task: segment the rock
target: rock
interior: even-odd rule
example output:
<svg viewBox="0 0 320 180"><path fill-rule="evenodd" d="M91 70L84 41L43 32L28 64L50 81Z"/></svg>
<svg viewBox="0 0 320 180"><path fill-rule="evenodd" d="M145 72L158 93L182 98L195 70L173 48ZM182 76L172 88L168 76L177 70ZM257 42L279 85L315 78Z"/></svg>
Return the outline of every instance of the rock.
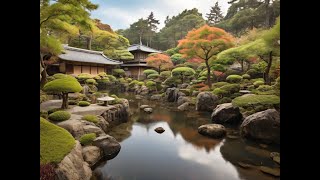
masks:
<svg viewBox="0 0 320 180"><path fill-rule="evenodd" d="M90 91L90 87L88 85L84 85L82 89L82 92L81 93L86 95L87 96L88 96Z"/></svg>
<svg viewBox="0 0 320 180"><path fill-rule="evenodd" d="M178 97L178 95L179 89L175 88L168 88L165 93L165 97L168 102L173 102L177 101Z"/></svg>
<svg viewBox="0 0 320 180"><path fill-rule="evenodd" d="M148 108L150 106L148 105L142 105L141 104L140 109Z"/></svg>
<svg viewBox="0 0 320 180"><path fill-rule="evenodd" d="M273 160L274 161L278 163L279 165L280 163L280 153L276 152L272 152L271 151L270 156Z"/></svg>
<svg viewBox="0 0 320 180"><path fill-rule="evenodd" d="M238 162L238 165L241 167L246 169L249 168L254 167L252 165L241 162Z"/></svg>
<svg viewBox="0 0 320 180"><path fill-rule="evenodd" d="M165 131L162 127L158 127L154 129L156 132L161 134L162 133Z"/></svg>
<svg viewBox="0 0 320 180"><path fill-rule="evenodd" d="M129 108L129 101L126 99L122 98L121 100L123 106L124 105L125 108Z"/></svg>
<svg viewBox="0 0 320 180"><path fill-rule="evenodd" d="M104 135L104 136L97 137L93 142L92 145L96 146L102 149L103 153L103 156L108 160L113 158L117 156L120 151L121 147L121 146L114 137L108 135Z"/></svg>
<svg viewBox="0 0 320 180"><path fill-rule="evenodd" d="M276 156L280 156L280 153L276 152L271 152L270 155L271 159L272 158Z"/></svg>
<svg viewBox="0 0 320 180"><path fill-rule="evenodd" d="M227 135L227 138L232 139L239 139L239 136L229 135Z"/></svg>
<svg viewBox="0 0 320 180"><path fill-rule="evenodd" d="M85 133L85 134L92 133L94 133L98 135L103 134L105 134L105 132L103 131L98 127L94 125L86 125L82 127L84 128L83 129Z"/></svg>
<svg viewBox="0 0 320 180"><path fill-rule="evenodd" d="M264 166L260 166L260 170L265 173L278 177L280 176L280 168L272 168Z"/></svg>
<svg viewBox="0 0 320 180"><path fill-rule="evenodd" d="M154 95L153 94L150 98L150 100L161 100L162 99L162 95L158 94Z"/></svg>
<svg viewBox="0 0 320 180"><path fill-rule="evenodd" d="M144 112L148 113L152 113L153 109L151 108L144 108Z"/></svg>
<svg viewBox="0 0 320 180"><path fill-rule="evenodd" d="M193 91L191 96L196 96L201 92L198 91Z"/></svg>
<svg viewBox="0 0 320 180"><path fill-rule="evenodd" d="M140 100L142 99L142 96L140 95L135 95L135 99Z"/></svg>
<svg viewBox="0 0 320 180"><path fill-rule="evenodd" d="M82 151L81 145L80 145L79 141L76 141L76 145L75 146L68 155L66 155L62 161L58 164L55 170L56 175L56 179L63 180L90 180L91 176L92 176L92 172L88 164L88 163L83 160Z"/></svg>
<svg viewBox="0 0 320 180"><path fill-rule="evenodd" d="M92 104L89 106L83 107L75 106L67 110L69 112L72 114L83 115L91 114L92 115L97 115L97 116L102 114L109 109L113 107L111 105L107 106L101 106L96 104Z"/></svg>
<svg viewBox="0 0 320 180"><path fill-rule="evenodd" d="M235 124L239 122L242 118L239 107L235 107L231 104L233 103L226 103L222 104L219 104L213 111L212 116L211 114L211 119L213 123L225 124L226 123Z"/></svg>
<svg viewBox="0 0 320 180"><path fill-rule="evenodd" d="M109 124L102 116L97 116L98 118L99 119L97 124L96 125L101 128L104 132L107 132L110 125Z"/></svg>
<svg viewBox="0 0 320 180"><path fill-rule="evenodd" d="M240 132L243 137L245 137L260 140L266 143L273 143L280 144L280 113L274 109L269 109L264 111L258 112L249 116L245 118L240 127Z"/></svg>
<svg viewBox="0 0 320 180"><path fill-rule="evenodd" d="M180 93L181 92L188 96L190 95L190 89L180 89Z"/></svg>
<svg viewBox="0 0 320 180"><path fill-rule="evenodd" d="M102 153L99 147L95 146L85 146L84 148L83 146L82 152L84 161L86 161L90 166L91 167L96 163L102 158Z"/></svg>
<svg viewBox="0 0 320 180"><path fill-rule="evenodd" d="M178 107L179 110L184 111L188 110L189 106L189 102L186 102L184 103Z"/></svg>
<svg viewBox="0 0 320 180"><path fill-rule="evenodd" d="M203 125L198 128L198 132L203 135L208 136L215 138L221 138L226 135L226 130L224 126L219 124L205 124L207 125Z"/></svg>
<svg viewBox="0 0 320 180"><path fill-rule="evenodd" d="M145 85L141 86L140 93L141 95L145 95L149 93L149 89L145 86L143 86Z"/></svg>
<svg viewBox="0 0 320 180"><path fill-rule="evenodd" d="M212 111L217 105L218 97L214 95L210 92L201 92L197 95L196 102L196 110L199 111Z"/></svg>
<svg viewBox="0 0 320 180"><path fill-rule="evenodd" d="M187 88L189 85L188 83L184 83L180 85L180 88L183 89Z"/></svg>
<svg viewBox="0 0 320 180"><path fill-rule="evenodd" d="M186 102L190 102L192 100L188 97L184 96L180 96L177 101L178 106L179 106Z"/></svg>
<svg viewBox="0 0 320 180"><path fill-rule="evenodd" d="M250 94L252 92L248 90L240 90L239 93L244 94Z"/></svg>
<svg viewBox="0 0 320 180"><path fill-rule="evenodd" d="M263 148L267 148L269 146L265 144L259 144L259 146Z"/></svg>

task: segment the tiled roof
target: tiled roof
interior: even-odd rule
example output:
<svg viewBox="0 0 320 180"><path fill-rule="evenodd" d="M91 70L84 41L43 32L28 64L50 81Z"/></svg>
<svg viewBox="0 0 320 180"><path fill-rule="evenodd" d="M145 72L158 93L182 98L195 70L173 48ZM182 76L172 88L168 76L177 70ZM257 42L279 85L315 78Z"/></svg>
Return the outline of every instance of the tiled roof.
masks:
<svg viewBox="0 0 320 180"><path fill-rule="evenodd" d="M138 50L146 52L155 53L159 53L163 52L158 50L145 46L146 45L134 44L128 47L128 51L134 51Z"/></svg>

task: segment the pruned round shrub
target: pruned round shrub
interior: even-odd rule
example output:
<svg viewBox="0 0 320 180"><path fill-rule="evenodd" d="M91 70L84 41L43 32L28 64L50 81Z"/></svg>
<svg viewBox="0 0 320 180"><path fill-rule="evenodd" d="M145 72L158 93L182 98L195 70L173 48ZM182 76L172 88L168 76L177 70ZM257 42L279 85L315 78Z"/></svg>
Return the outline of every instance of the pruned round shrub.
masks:
<svg viewBox="0 0 320 180"><path fill-rule="evenodd" d="M139 81L138 80L134 80L130 82L129 85L130 88L134 87L135 85L139 83Z"/></svg>
<svg viewBox="0 0 320 180"><path fill-rule="evenodd" d="M171 71L162 71L160 74L160 78L162 79L166 79L171 76Z"/></svg>
<svg viewBox="0 0 320 180"><path fill-rule="evenodd" d="M107 73L105 72L101 72L97 74L101 77L106 77L107 75Z"/></svg>
<svg viewBox="0 0 320 180"><path fill-rule="evenodd" d="M121 104L122 102L122 101L119 97L114 94L113 94L109 97L112 97L116 99L110 102L111 105L116 104Z"/></svg>
<svg viewBox="0 0 320 180"><path fill-rule="evenodd" d="M225 85L228 85L230 83L226 82L216 82L218 83L213 83L212 85L212 89L219 88Z"/></svg>
<svg viewBox="0 0 320 180"><path fill-rule="evenodd" d="M132 80L132 78L127 78L127 82L130 83Z"/></svg>
<svg viewBox="0 0 320 180"><path fill-rule="evenodd" d="M207 80L207 77L206 76L202 76L197 79L199 80Z"/></svg>
<svg viewBox="0 0 320 180"><path fill-rule="evenodd" d="M260 85L264 85L264 82L262 81L258 81L260 80L256 81L252 84L256 87L256 88L260 86Z"/></svg>
<svg viewBox="0 0 320 180"><path fill-rule="evenodd" d="M146 87L151 88L151 89L155 87L156 86L156 82L152 81L147 81L146 83Z"/></svg>
<svg viewBox="0 0 320 180"><path fill-rule="evenodd" d="M102 79L101 76L97 75L93 77L93 79L98 80Z"/></svg>
<svg viewBox="0 0 320 180"><path fill-rule="evenodd" d="M98 119L99 120L97 116L95 115L85 115L81 118L84 120L95 123L98 123Z"/></svg>
<svg viewBox="0 0 320 180"><path fill-rule="evenodd" d="M243 74L242 77L244 79L250 79L251 78L249 74Z"/></svg>
<svg viewBox="0 0 320 180"><path fill-rule="evenodd" d="M96 80L94 79L87 79L86 82L88 84L94 85L97 84Z"/></svg>
<svg viewBox="0 0 320 180"><path fill-rule="evenodd" d="M54 79L59 79L67 77L66 76L66 74L58 73L57 73L53 75Z"/></svg>
<svg viewBox="0 0 320 180"><path fill-rule="evenodd" d="M117 80L115 76L111 75L107 75L107 76L109 80L109 81L114 82L118 81Z"/></svg>
<svg viewBox="0 0 320 180"><path fill-rule="evenodd" d="M228 92L227 91L220 88L216 88L211 92L214 94L221 97L228 95Z"/></svg>
<svg viewBox="0 0 320 180"><path fill-rule="evenodd" d="M232 100L233 99L237 97L242 96L242 94L240 93L234 93L229 96Z"/></svg>
<svg viewBox="0 0 320 180"><path fill-rule="evenodd" d="M247 90L251 91L255 89L255 86L253 85L249 85L247 88Z"/></svg>
<svg viewBox="0 0 320 180"><path fill-rule="evenodd" d="M92 75L87 73L82 73L80 74L76 77L80 80L84 80L93 78L92 77Z"/></svg>
<svg viewBox="0 0 320 180"><path fill-rule="evenodd" d="M179 78L175 77L168 77L163 83L163 84L168 86L180 84L181 82L181 80Z"/></svg>
<svg viewBox="0 0 320 180"><path fill-rule="evenodd" d="M71 115L69 112L65 111L57 111L53 113L51 113L48 117L48 119L54 121L64 121L70 119Z"/></svg>
<svg viewBox="0 0 320 180"><path fill-rule="evenodd" d="M53 109L49 109L48 112L49 115L57 111L63 110L60 108L51 108Z"/></svg>
<svg viewBox="0 0 320 180"><path fill-rule="evenodd" d="M194 69L193 69L189 67L179 67L172 70L172 76L182 76L180 75L187 76L191 76L195 74L195 73Z"/></svg>
<svg viewBox="0 0 320 180"><path fill-rule="evenodd" d="M90 106L88 105L92 104L86 101L79 101L78 104L78 106L83 107Z"/></svg>
<svg viewBox="0 0 320 180"><path fill-rule="evenodd" d="M71 134L66 130L58 126L51 123L43 118L40 117L40 164L55 163L59 163L66 155L70 153L75 144L75 140Z"/></svg>
<svg viewBox="0 0 320 180"><path fill-rule="evenodd" d="M241 77L243 76L237 75L229 75L226 79L228 82L233 83L240 83L243 78Z"/></svg>
<svg viewBox="0 0 320 180"><path fill-rule="evenodd" d="M151 74L158 74L158 72L152 69L147 69L143 71L143 74L147 76L146 77Z"/></svg>
<svg viewBox="0 0 320 180"><path fill-rule="evenodd" d="M118 79L120 83L127 83L127 82L124 78L120 78Z"/></svg>
<svg viewBox="0 0 320 180"><path fill-rule="evenodd" d="M256 89L259 91L264 92L273 90L273 87L268 85L261 85Z"/></svg>
<svg viewBox="0 0 320 180"><path fill-rule="evenodd" d="M54 80L56 79L52 76L48 76L47 78L47 82L49 82Z"/></svg>
<svg viewBox="0 0 320 180"><path fill-rule="evenodd" d="M143 82L140 82L136 83L140 86L142 86L146 84Z"/></svg>
<svg viewBox="0 0 320 180"><path fill-rule="evenodd" d="M229 103L233 102L232 101L232 99L228 97L225 97L221 98L219 101L218 99L218 104Z"/></svg>
<svg viewBox="0 0 320 180"><path fill-rule="evenodd" d="M260 73L255 69L251 69L247 71L246 74L250 75L250 77L254 78L258 77L261 73Z"/></svg>
<svg viewBox="0 0 320 180"><path fill-rule="evenodd" d="M87 145L91 144L94 140L95 138L96 140L96 134L94 133L90 133L88 134L84 134L84 135L80 137L80 143L83 145Z"/></svg>
<svg viewBox="0 0 320 180"><path fill-rule="evenodd" d="M80 92L82 89L82 87L78 81L74 78L70 76L66 78L56 79L50 82L46 83L43 89L43 90L47 92L52 93L58 94L63 93Z"/></svg>
<svg viewBox="0 0 320 180"><path fill-rule="evenodd" d="M219 88L221 89L228 92L229 96L230 95L234 93L238 93L240 90L240 85L238 84L229 84L225 85Z"/></svg>
<svg viewBox="0 0 320 180"><path fill-rule="evenodd" d="M126 72L122 69L114 69L112 70L113 74L114 75L119 77L124 75L125 73Z"/></svg>
<svg viewBox="0 0 320 180"><path fill-rule="evenodd" d="M147 79L156 79L161 75L157 74L151 74L147 76Z"/></svg>

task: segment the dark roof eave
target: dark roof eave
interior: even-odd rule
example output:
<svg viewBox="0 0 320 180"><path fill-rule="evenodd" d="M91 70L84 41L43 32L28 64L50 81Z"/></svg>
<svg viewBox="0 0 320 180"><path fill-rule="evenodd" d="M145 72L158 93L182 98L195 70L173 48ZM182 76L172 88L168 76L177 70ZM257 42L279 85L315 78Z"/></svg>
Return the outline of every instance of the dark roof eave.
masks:
<svg viewBox="0 0 320 180"><path fill-rule="evenodd" d="M121 65L124 63L122 62L121 62L117 64L116 63L114 64L106 63L92 62L86 62L74 60L65 59L58 57L62 60L65 61L69 61L83 63L95 64L110 65Z"/></svg>

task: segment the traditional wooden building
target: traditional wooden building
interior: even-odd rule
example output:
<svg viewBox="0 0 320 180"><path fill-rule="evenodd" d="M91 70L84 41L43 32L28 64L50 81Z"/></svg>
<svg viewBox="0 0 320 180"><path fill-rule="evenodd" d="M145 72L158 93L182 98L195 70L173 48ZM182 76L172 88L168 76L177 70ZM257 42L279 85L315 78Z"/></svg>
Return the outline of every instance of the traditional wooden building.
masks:
<svg viewBox="0 0 320 180"><path fill-rule="evenodd" d="M161 51L145 46L141 44L134 44L128 47L128 51L131 52L134 56L134 60L132 60L124 62L121 66L125 71L127 76L139 79L144 78L143 72L145 69L149 69L152 67L147 66L146 61L146 59L150 53L161 53Z"/></svg>
<svg viewBox="0 0 320 180"><path fill-rule="evenodd" d="M58 56L59 58L59 63L56 64L56 67L51 67L51 71L57 71L61 73L69 74L73 74L77 75L81 73L88 73L94 75L95 75L101 72L105 72L109 74L111 74L113 69L118 65L122 65L122 62L111 59L105 56L102 51L96 51L78 48L67 46L69 45L63 45L64 51L64 53L63 53ZM47 73L49 74L50 69Z"/></svg>

